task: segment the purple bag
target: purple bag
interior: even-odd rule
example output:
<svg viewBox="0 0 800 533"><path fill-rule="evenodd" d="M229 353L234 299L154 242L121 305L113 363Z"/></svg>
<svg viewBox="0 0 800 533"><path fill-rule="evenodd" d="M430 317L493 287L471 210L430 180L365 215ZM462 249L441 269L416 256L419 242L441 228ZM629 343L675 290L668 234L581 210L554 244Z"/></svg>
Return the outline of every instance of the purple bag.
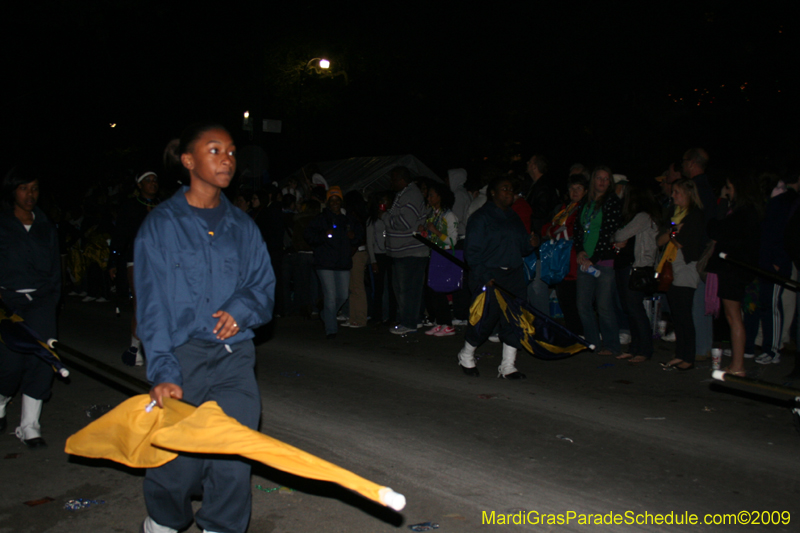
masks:
<svg viewBox="0 0 800 533"><path fill-rule="evenodd" d="M438 252L433 252L430 258L427 284L433 291L443 293L449 293L454 292L462 288L463 280L463 269L451 261ZM463 250L447 250L443 253L451 254L460 261L463 261Z"/></svg>

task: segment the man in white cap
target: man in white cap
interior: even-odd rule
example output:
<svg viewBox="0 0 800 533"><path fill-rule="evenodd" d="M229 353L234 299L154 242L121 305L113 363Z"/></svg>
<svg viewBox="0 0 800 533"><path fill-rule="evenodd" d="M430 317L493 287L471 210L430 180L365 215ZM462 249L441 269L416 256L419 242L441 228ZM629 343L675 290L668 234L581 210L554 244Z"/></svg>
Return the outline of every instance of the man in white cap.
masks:
<svg viewBox="0 0 800 533"><path fill-rule="evenodd" d="M122 355L122 362L129 366L142 366L144 362L141 347L141 342L136 334L136 298L133 280L133 274L134 256L133 252L134 240L141 224L149 213L158 203L157 195L159 190L158 177L153 171L146 171L136 177L137 189L134 194L122 207L119 214L115 233L110 247L117 257L117 265L123 265L126 269L128 285L130 291L133 314L131 321L131 344ZM118 268L115 264L109 271L112 280L116 278Z"/></svg>

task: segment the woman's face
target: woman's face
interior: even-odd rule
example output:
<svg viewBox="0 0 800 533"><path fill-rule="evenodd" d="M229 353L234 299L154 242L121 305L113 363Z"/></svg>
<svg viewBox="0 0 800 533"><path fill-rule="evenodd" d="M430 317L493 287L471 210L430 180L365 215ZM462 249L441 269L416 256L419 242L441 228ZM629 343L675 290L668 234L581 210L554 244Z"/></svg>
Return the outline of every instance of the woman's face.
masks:
<svg viewBox="0 0 800 533"><path fill-rule="evenodd" d="M260 201L257 195L253 194L251 198L251 206L255 209L260 207Z"/></svg>
<svg viewBox="0 0 800 533"><path fill-rule="evenodd" d="M731 180L726 180L726 186L728 190L730 200L734 200L735 198L735 189L733 185L730 181Z"/></svg>
<svg viewBox="0 0 800 533"><path fill-rule="evenodd" d="M496 205L502 209L508 209L513 204L514 200L513 186L509 180L502 180L493 191L493 200Z"/></svg>
<svg viewBox="0 0 800 533"><path fill-rule="evenodd" d="M676 206L683 207L688 207L689 203L689 198L685 191L681 187L677 187L673 186L672 191L672 197L674 202Z"/></svg>
<svg viewBox="0 0 800 533"><path fill-rule="evenodd" d="M571 202L578 202L583 199L587 191L586 190L583 185L579 184L574 184L569 187L569 197Z"/></svg>
<svg viewBox="0 0 800 533"><path fill-rule="evenodd" d="M595 173L593 178L594 182L594 186L595 190L598 195L603 195L608 191L610 184L612 180L610 175L604 170L600 170Z"/></svg>
<svg viewBox="0 0 800 533"><path fill-rule="evenodd" d="M14 192L14 199L15 207L24 211L31 212L38 201L39 193L39 184L38 180L34 180L28 183L18 185Z"/></svg>
<svg viewBox="0 0 800 533"><path fill-rule="evenodd" d="M189 170L192 180L198 180L218 189L227 188L235 172L236 166L236 148L230 136L226 131L219 129L212 129L203 133L193 144L190 152L181 155L181 163Z"/></svg>
<svg viewBox="0 0 800 533"><path fill-rule="evenodd" d="M436 209L440 207L441 203L441 196L437 193L435 189L431 188L428 192L428 204L432 207Z"/></svg>

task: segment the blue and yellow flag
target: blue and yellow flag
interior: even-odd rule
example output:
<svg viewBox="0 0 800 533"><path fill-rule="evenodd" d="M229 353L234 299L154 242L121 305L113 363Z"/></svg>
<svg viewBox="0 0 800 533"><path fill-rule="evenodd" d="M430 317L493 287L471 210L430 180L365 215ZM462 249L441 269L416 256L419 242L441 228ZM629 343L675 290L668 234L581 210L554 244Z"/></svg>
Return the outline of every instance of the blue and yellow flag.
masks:
<svg viewBox="0 0 800 533"><path fill-rule="evenodd" d="M0 339L10 350L20 353L33 354L52 366L54 371L65 377L69 376L69 372L64 366L55 352L40 338L39 334L26 324L23 318L16 314L0 298Z"/></svg>
<svg viewBox="0 0 800 533"><path fill-rule="evenodd" d="M495 286L487 285L474 301L470 309L469 323L480 332L482 327L493 327L495 324L483 324L482 317L488 314L489 306L498 305L504 319L510 324L522 347L539 359L550 360L562 359L589 348L593 348L587 341L562 326L521 299L505 294Z"/></svg>

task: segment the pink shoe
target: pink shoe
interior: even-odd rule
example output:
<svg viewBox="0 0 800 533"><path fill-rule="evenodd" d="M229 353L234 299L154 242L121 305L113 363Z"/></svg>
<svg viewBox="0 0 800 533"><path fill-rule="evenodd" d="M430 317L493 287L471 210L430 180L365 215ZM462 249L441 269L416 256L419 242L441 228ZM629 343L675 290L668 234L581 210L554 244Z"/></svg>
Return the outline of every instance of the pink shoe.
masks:
<svg viewBox="0 0 800 533"><path fill-rule="evenodd" d="M425 332L426 335L436 335L438 336L440 331L441 331L444 326L441 326L437 325L430 329Z"/></svg>
<svg viewBox="0 0 800 533"><path fill-rule="evenodd" d="M438 337L449 336L455 335L455 328L451 326L438 326L439 330L434 333L433 334L433 335Z"/></svg>

